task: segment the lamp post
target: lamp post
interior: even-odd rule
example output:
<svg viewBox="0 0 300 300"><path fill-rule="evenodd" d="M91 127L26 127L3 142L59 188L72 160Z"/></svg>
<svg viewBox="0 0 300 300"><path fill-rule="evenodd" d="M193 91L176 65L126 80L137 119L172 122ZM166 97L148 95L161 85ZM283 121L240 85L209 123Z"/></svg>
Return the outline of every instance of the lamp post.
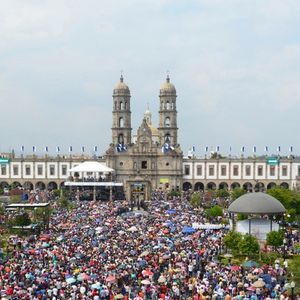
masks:
<svg viewBox="0 0 300 300"><path fill-rule="evenodd" d="M295 283L293 280L290 284L291 290L291 299L294 300L294 293Z"/></svg>

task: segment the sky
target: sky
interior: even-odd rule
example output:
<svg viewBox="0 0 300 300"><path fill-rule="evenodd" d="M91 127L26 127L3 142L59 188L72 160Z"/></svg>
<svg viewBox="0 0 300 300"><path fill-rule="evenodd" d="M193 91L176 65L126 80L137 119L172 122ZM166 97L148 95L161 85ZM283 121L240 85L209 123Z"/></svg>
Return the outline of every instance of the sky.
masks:
<svg viewBox="0 0 300 300"><path fill-rule="evenodd" d="M291 145L295 154L300 154L300 124L298 115L300 111L300 1L292 0L100 0L0 0L0 93L1 127L0 152L14 151L19 155L21 145L29 155L35 145L38 153L43 154L45 145L52 154L59 145L61 153L68 153L69 146L73 146L73 153L80 152L83 145L87 154L97 145L99 154L104 154L111 141L112 109L112 92L123 70L124 82L130 87L133 135L137 131L148 105L152 113L152 123L158 126L159 89L169 70L171 80L177 91L179 142L185 154L194 145L196 156L204 156L205 146L212 150L218 146L221 154L228 155L230 146L234 155L241 155L241 147L245 146L245 154L251 155L255 145L258 154L263 154L266 145L275 154L279 145L282 155L288 154Z"/></svg>

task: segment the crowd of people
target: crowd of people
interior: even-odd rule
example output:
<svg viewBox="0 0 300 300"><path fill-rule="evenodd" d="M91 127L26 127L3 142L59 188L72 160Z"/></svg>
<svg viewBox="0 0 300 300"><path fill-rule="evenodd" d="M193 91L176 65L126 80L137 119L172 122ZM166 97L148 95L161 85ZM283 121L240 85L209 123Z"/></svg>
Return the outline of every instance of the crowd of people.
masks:
<svg viewBox="0 0 300 300"><path fill-rule="evenodd" d="M234 265L228 257L226 264L220 261L220 255L226 256L222 241L229 229L223 225L217 229L193 229L192 223L204 224L209 222L201 208L193 209L187 200L187 195L169 198L161 191L154 191L147 211L124 209L131 206L127 202L77 202L71 210L56 208L51 218L49 230L38 236L31 236L24 239L13 235L10 239L11 249L8 257L0 250L0 287L2 299L95 299L127 299L142 300L163 299L167 300L190 299L196 300L205 299L288 299L286 287L287 264L279 261L272 265L242 267L244 265Z"/></svg>

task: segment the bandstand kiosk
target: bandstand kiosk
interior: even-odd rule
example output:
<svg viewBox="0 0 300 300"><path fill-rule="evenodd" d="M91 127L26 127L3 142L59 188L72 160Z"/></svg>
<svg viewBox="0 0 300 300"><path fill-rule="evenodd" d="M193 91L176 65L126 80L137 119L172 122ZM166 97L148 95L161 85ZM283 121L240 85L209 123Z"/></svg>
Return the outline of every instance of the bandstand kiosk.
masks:
<svg viewBox="0 0 300 300"><path fill-rule="evenodd" d="M64 185L70 188L70 191L76 192L76 197L78 201L83 199L82 195L85 195L84 200L106 200L113 201L114 196L122 194L124 195L123 190L123 183L117 182L114 181L114 170L106 166L105 164L94 161L86 161L77 166L74 167L69 170L69 176L68 180ZM103 198L100 192L104 188L109 190L109 199ZM114 195L112 191L116 190L117 188L119 192ZM125 195L123 198L118 200L124 200ZM93 195L90 197L91 193Z"/></svg>

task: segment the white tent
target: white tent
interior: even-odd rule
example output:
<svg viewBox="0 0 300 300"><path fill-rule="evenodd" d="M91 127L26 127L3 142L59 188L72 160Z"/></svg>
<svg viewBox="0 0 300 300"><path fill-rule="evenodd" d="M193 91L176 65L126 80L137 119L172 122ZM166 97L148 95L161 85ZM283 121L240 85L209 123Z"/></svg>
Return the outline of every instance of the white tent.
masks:
<svg viewBox="0 0 300 300"><path fill-rule="evenodd" d="M114 172L114 169L112 169L108 167L104 164L94 161L86 161L79 165L70 169L69 171L72 172L76 172L80 173L85 172L91 172L96 173L94 172L105 173L109 173Z"/></svg>

